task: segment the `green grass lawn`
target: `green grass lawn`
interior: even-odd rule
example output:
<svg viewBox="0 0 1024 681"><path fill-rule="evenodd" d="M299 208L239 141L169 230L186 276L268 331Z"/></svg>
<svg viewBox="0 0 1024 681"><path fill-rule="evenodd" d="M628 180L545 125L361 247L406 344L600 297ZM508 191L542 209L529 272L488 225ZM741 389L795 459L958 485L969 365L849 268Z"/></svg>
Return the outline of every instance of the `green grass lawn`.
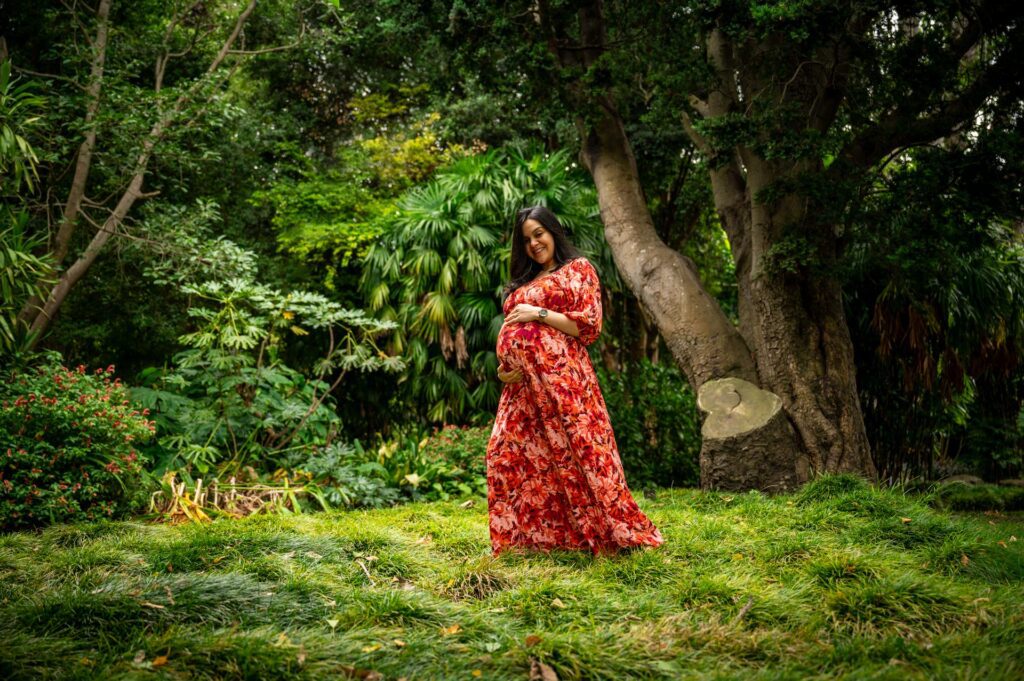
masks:
<svg viewBox="0 0 1024 681"><path fill-rule="evenodd" d="M168 526L129 522L53 527L43 532L0 535L0 678L199 678L528 679L553 670L560 678L921 679L1024 679L1024 518L1019 514L942 514L897 491L874 490L845 477L827 477L788 497L661 489L655 498L638 500L667 538L660 549L610 558L571 552L490 558L485 504L422 503L381 510L223 520L204 526Z"/></svg>

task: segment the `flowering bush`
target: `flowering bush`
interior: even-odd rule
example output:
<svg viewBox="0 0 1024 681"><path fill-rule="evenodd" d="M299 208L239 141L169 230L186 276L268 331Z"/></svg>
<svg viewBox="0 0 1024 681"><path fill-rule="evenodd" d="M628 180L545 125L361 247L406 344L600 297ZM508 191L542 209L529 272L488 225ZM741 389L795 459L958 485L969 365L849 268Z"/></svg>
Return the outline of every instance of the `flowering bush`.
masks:
<svg viewBox="0 0 1024 681"><path fill-rule="evenodd" d="M475 427L447 425L440 429L436 429L421 444L421 453L429 459L440 459L459 467L474 476L486 476L486 450L493 425Z"/></svg>
<svg viewBox="0 0 1024 681"><path fill-rule="evenodd" d="M128 403L126 388L113 376L113 366L88 372L83 365L71 370L52 362L37 369L6 373L0 386L0 529L15 529L51 523L112 517L130 508L141 491L140 478L142 466L135 444L150 437L156 426Z"/></svg>

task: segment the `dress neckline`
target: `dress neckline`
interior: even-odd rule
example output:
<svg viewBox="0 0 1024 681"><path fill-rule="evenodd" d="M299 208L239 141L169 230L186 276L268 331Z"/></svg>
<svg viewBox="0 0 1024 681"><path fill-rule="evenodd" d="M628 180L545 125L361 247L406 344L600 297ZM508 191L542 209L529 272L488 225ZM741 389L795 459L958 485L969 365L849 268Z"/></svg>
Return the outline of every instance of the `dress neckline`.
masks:
<svg viewBox="0 0 1024 681"><path fill-rule="evenodd" d="M531 279L529 283L537 282L543 279L548 278L553 276L559 272L573 260L568 260L552 271L550 273L541 275Z"/></svg>

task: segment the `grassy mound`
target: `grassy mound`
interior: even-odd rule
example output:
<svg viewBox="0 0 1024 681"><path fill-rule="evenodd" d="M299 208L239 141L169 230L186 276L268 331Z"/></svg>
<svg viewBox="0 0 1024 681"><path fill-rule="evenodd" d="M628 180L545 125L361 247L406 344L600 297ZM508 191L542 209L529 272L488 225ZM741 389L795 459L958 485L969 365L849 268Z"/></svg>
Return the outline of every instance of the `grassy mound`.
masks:
<svg viewBox="0 0 1024 681"><path fill-rule="evenodd" d="M951 516L899 491L875 489L851 477L837 476L818 479L793 495L772 497L672 489L640 502L667 538L660 549L598 560L580 552L490 557L484 500L467 509L452 503L413 504L385 510L220 521L208 526L167 527L132 523L99 523L0 536L0 678L287 678L527 679L547 664L561 679L1024 678L1024 519L1001 514Z"/></svg>

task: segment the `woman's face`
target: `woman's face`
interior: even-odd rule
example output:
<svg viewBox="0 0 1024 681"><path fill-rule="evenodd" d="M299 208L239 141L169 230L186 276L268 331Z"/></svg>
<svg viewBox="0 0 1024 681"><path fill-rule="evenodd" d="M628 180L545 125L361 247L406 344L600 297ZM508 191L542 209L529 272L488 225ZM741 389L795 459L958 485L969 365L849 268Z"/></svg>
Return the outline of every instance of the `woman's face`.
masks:
<svg viewBox="0 0 1024 681"><path fill-rule="evenodd" d="M527 255L536 262L544 269L550 268L554 262L555 250L554 240L550 232L539 222L532 219L526 219L522 226L522 231Z"/></svg>

